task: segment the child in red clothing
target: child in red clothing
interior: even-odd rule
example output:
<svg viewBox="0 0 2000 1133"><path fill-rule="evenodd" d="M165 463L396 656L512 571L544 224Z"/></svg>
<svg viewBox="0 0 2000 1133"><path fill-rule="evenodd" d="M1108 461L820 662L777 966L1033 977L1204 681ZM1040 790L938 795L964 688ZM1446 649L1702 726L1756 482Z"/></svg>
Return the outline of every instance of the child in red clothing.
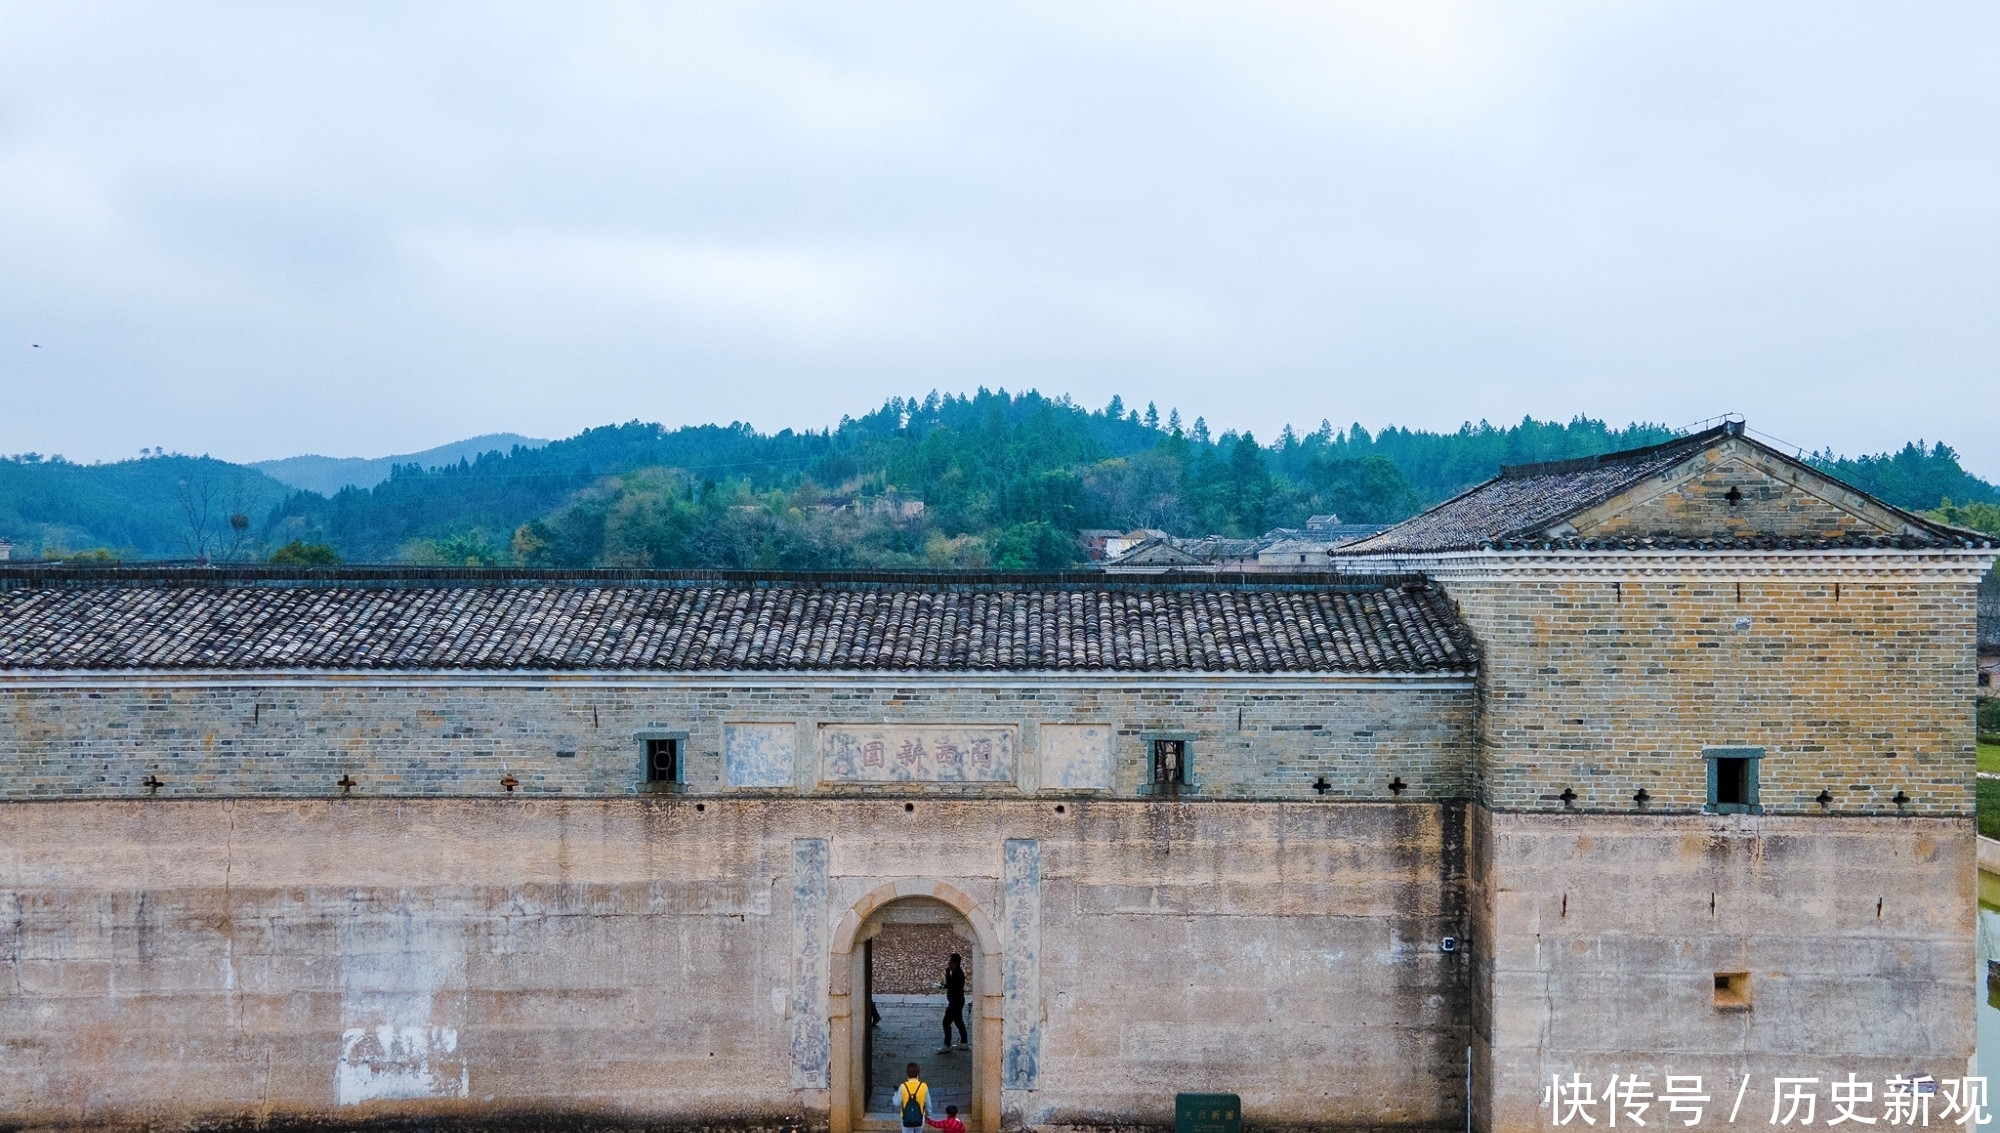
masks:
<svg viewBox="0 0 2000 1133"><path fill-rule="evenodd" d="M947 1105L945 1109L945 1117L941 1119L930 1119L927 1123L930 1128L942 1131L942 1133L966 1133L966 1125L957 1117L958 1107L954 1105Z"/></svg>

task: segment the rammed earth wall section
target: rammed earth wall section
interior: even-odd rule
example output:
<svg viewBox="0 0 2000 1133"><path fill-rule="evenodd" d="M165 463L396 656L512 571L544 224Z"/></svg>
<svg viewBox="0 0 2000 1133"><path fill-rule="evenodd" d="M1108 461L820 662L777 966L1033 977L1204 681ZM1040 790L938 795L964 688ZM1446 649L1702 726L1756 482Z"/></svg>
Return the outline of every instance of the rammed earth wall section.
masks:
<svg viewBox="0 0 2000 1133"><path fill-rule="evenodd" d="M1032 846L1038 859L1037 1010L1041 1058L1034 1089L1006 1092L1010 1122L1170 1122L1175 1090L1237 1091L1258 1127L1459 1128L1469 1012L1468 954L1440 950L1441 938L1464 933L1466 813L1456 804L1151 803L1094 801L888 800L517 799L105 801L6 804L0 955L9 994L0 999L0 1122L99 1126L141 1120L173 1124L204 1118L308 1119L339 1125L395 1113L584 1114L663 1123L826 1121L827 1093L794 1086L794 1010L827 1011L828 1002L794 1003L794 974L825 969L826 957L795 958L797 847L826 839L828 925L885 885L949 884L999 924L1008 846Z"/></svg>
<svg viewBox="0 0 2000 1133"><path fill-rule="evenodd" d="M1478 944L1480 1001L1491 1005L1478 1027L1479 1127L1503 1133L1548 1129L1553 1122L1544 1098L1553 1078L1590 1082L1594 1099L1613 1075L1647 1082L1657 1096L1669 1076L1699 1076L1706 1102L1701 1127L1726 1126L1742 1089L1738 1127L1772 1122L1773 1077L1817 1078L1818 1123L1832 1117L1827 1082L1874 1082L1875 1100L1857 1111L1882 1121L1881 1084L1894 1075L1955 1078L1972 1072L1977 977L1975 841L1970 818L1494 814L1474 808L1473 940ZM1716 974L1747 974L1748 1008L1716 1005ZM1650 1127L1664 1116L1658 1102L1646 1114ZM1605 1106L1590 1112L1603 1128Z"/></svg>
<svg viewBox="0 0 2000 1133"><path fill-rule="evenodd" d="M1822 572L1792 575L1778 559L1684 570L1641 558L1578 555L1537 565L1478 568L1467 559L1446 575L1445 586L1481 644L1481 740L1475 766L1476 798L1497 810L1563 810L1566 788L1576 810L1632 812L1642 787L1655 811L1697 811L1707 799L1704 746L1763 746L1759 792L1766 812L1971 815L1974 803L1973 615L1979 559L1939 573L1830 565Z"/></svg>
<svg viewBox="0 0 2000 1133"><path fill-rule="evenodd" d="M1190 733L1196 798L1392 799L1389 782L1400 777L1407 799L1464 797L1476 706L1470 679L1321 679L1209 685L1152 677L1122 683L1028 680L982 686L970 677L875 684L864 674L789 686L724 679L643 684L569 676L540 682L532 675L511 675L501 683L458 674L432 681L359 678L287 684L264 678L159 679L149 686L128 676L65 678L53 685L0 675L0 799L148 796L147 778L161 782L154 797L329 796L347 776L355 797L505 795L502 778L512 775L522 796L633 795L641 781L640 731L686 731L688 792L727 795L721 755L725 722L790 722L802 753L791 793L846 794L921 792L1013 796L1038 790L1036 751L1040 724L1108 723L1115 731L1113 796L1136 797L1147 772L1143 733ZM819 783L810 752L819 723L1008 724L1020 728L1021 770L1014 782L990 785Z"/></svg>

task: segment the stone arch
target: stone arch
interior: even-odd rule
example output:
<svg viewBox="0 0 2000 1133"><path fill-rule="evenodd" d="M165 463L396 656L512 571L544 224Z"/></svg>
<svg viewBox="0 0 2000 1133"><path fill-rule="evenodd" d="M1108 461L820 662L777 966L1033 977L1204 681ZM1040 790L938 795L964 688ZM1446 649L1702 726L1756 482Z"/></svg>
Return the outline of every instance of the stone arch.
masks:
<svg viewBox="0 0 2000 1133"><path fill-rule="evenodd" d="M836 956L851 953L860 930L870 916L888 904L910 898L927 898L948 906L964 916L977 935L982 952L990 953L997 964L1000 939L991 919L968 894L952 885L931 880L904 880L879 886L862 897L841 917L832 936L832 950Z"/></svg>
<svg viewBox="0 0 2000 1133"><path fill-rule="evenodd" d="M831 935L831 961L829 973L830 1056L830 1133L859 1133L866 1119L866 1099L861 1093L857 1052L865 1046L865 1005L855 1004L860 961L856 947L873 918L891 906L906 903L940 904L963 920L974 936L972 986L968 1004L975 1029L972 1113L967 1115L970 1133L998 1133L1000 1113L1000 1049L1003 1033L1000 970L1000 939L992 919L969 894L952 885L928 879L906 879L876 887L858 900L842 915Z"/></svg>

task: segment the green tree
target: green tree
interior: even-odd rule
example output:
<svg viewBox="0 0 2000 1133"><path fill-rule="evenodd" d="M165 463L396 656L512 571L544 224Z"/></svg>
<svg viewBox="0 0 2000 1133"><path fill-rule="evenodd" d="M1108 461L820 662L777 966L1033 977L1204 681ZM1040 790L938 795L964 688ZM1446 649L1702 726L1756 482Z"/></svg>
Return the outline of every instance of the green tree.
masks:
<svg viewBox="0 0 2000 1133"><path fill-rule="evenodd" d="M325 567L338 565L341 561L333 547L323 543L309 543L294 539L271 554L269 562L275 565L286 565L312 567Z"/></svg>
<svg viewBox="0 0 2000 1133"><path fill-rule="evenodd" d="M1260 533L1267 528L1267 507L1273 492L1273 482L1262 452L1251 433L1246 432L1235 444L1229 455L1229 489L1231 497L1231 528L1246 535Z"/></svg>
<svg viewBox="0 0 2000 1133"><path fill-rule="evenodd" d="M1316 457L1303 470L1302 480L1312 489L1315 513L1334 513L1347 523L1392 523L1413 514L1423 506L1423 497L1392 462L1378 454L1354 459L1327 459Z"/></svg>
<svg viewBox="0 0 2000 1133"><path fill-rule="evenodd" d="M1908 443L1896 453L1840 459L1824 453L1814 453L1809 462L1897 506L1917 510L1936 508L1952 500L2000 504L2000 495L1991 484L1965 471L1959 464L1956 452L1942 443L1927 446L1921 441Z"/></svg>
<svg viewBox="0 0 2000 1133"><path fill-rule="evenodd" d="M500 552L493 547L481 532L475 530L449 534L436 539L417 541L410 549L408 557L419 563L443 566L489 567L499 565L502 560Z"/></svg>
<svg viewBox="0 0 2000 1133"><path fill-rule="evenodd" d="M1021 571L1047 571L1060 570L1075 564L1078 549L1074 540L1045 521L1032 521L1009 527L1000 533L995 543L995 564L1000 570Z"/></svg>
<svg viewBox="0 0 2000 1133"><path fill-rule="evenodd" d="M1977 501L1957 505L1947 496L1936 509L1921 513L1926 517L1942 523L2000 536L2000 504Z"/></svg>

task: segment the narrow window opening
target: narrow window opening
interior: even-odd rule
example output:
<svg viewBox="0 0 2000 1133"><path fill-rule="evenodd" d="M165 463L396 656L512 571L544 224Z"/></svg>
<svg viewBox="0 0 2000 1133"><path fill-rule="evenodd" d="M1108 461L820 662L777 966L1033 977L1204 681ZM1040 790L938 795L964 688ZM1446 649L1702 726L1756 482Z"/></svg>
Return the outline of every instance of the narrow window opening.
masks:
<svg viewBox="0 0 2000 1133"><path fill-rule="evenodd" d="M672 784L681 782L681 741L676 738L658 738L645 740L646 762L646 779L647 783Z"/></svg>
<svg viewBox="0 0 2000 1133"><path fill-rule="evenodd" d="M1714 801L1718 804L1744 806L1748 804L1748 760L1741 758L1724 758L1716 760L1716 773L1717 783Z"/></svg>
<svg viewBox="0 0 2000 1133"><path fill-rule="evenodd" d="M1748 972L1714 973L1714 1007L1723 1010L1748 1010L1751 1005Z"/></svg>
<svg viewBox="0 0 2000 1133"><path fill-rule="evenodd" d="M1189 732L1141 732L1141 737L1140 794L1171 797L1196 790L1193 762L1196 734Z"/></svg>

